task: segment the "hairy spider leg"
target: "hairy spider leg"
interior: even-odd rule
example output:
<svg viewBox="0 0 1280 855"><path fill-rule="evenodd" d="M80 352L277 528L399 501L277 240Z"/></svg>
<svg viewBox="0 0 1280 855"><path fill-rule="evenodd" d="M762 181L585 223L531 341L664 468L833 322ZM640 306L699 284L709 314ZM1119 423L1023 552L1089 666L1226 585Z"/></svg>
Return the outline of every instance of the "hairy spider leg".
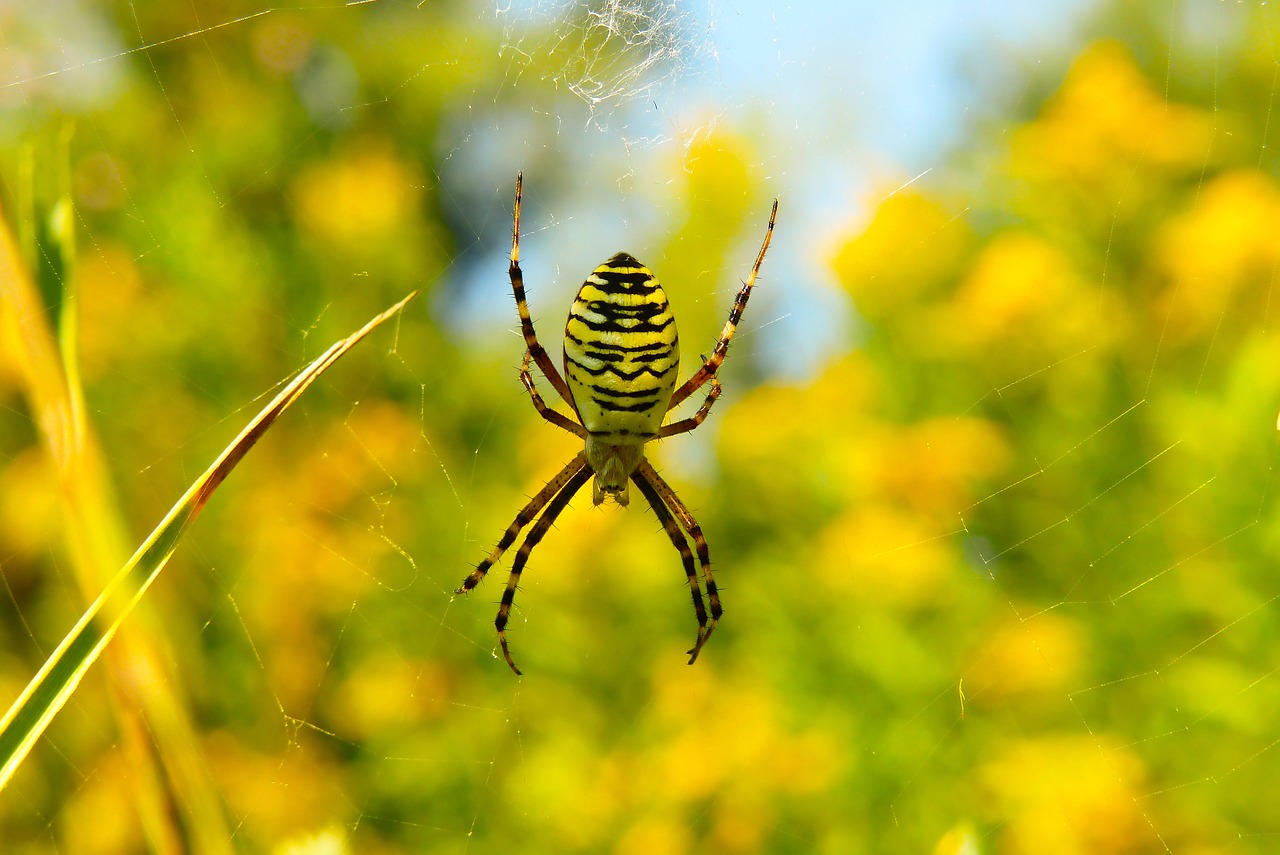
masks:
<svg viewBox="0 0 1280 855"><path fill-rule="evenodd" d="M509 277L521 322L521 329L526 346L534 361L555 390L570 408L576 410L573 399L565 382L547 352L539 342L528 307L519 260L520 215L522 194L522 171L517 178L513 217L512 247L510 254Z"/></svg>
<svg viewBox="0 0 1280 855"><path fill-rule="evenodd" d="M774 229L779 201L775 198L765 236L749 276L737 294L725 326L713 350L711 357L705 360L702 366L681 386L673 394L668 407L669 410L677 406L715 375L726 356L731 341L744 311L771 240Z"/></svg>
<svg viewBox="0 0 1280 855"><path fill-rule="evenodd" d="M717 586L713 576L707 542L700 526L689 509L647 460L643 460L637 469L635 475L647 482L659 499L671 512L693 541L701 569L707 596L710 618L703 627L699 614L700 630L694 647L688 651L690 655L689 664L693 664L702 648L713 632L723 612ZM650 499L656 514L658 505ZM699 610L700 603L695 600L695 611Z"/></svg>
<svg viewBox="0 0 1280 855"><path fill-rule="evenodd" d="M692 665L723 613L704 536L691 511L643 456L646 442L692 431L704 422L722 391L717 374L743 314L772 237L779 203L775 198L765 236L748 277L737 294L727 322L711 354L684 384L673 390L679 352L674 320L659 282L648 269L627 253L617 253L594 271L580 289L566 325L564 377L538 341L528 306L518 257L523 173L517 176L509 273L526 348L520 371L521 380L540 418L585 440L584 447L518 513L493 550L464 581L455 594L471 592L529 524L533 523L516 555L504 590L495 624L506 663L518 675L505 634L519 581L529 556L576 493L594 475L596 505L609 495L625 506L628 479L643 493L682 559L700 629L688 661ZM706 398L693 416L663 426L660 418L709 382ZM536 388L532 367L534 363L577 418L566 416L547 405ZM695 552L703 575L701 585L693 561Z"/></svg>
<svg viewBox="0 0 1280 855"><path fill-rule="evenodd" d="M571 499L593 474L591 467L584 464L573 475L551 501L526 536L518 550L510 572L495 621L495 625L504 657L511 669L518 675L522 674L511 656L505 633L507 623L521 575L532 549L538 544Z"/></svg>
<svg viewBox="0 0 1280 855"><path fill-rule="evenodd" d="M708 618L700 585L694 563L694 556L684 532L656 488L638 469L632 476L632 480L648 502L667 534L671 542L679 552L687 577L694 609L698 624L698 629L693 651L700 650L708 634Z"/></svg>
<svg viewBox="0 0 1280 855"><path fill-rule="evenodd" d="M455 595L466 594L475 588L485 577L492 566L514 542L521 530L531 522L549 501L587 465L585 452L580 452L555 475L519 512L503 534L497 545L455 591Z"/></svg>

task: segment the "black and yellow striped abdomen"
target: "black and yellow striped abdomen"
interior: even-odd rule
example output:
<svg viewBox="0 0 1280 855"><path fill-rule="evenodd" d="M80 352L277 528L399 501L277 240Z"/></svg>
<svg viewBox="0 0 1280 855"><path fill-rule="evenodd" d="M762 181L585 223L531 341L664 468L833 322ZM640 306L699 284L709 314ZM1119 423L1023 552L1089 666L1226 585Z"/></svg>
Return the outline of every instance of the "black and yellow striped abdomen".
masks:
<svg viewBox="0 0 1280 855"><path fill-rule="evenodd" d="M641 444L657 436L677 380L679 358L677 329L665 293L653 273L628 253L619 253L594 270L579 290L568 316L564 347L565 376L583 426L599 441L617 445Z"/></svg>

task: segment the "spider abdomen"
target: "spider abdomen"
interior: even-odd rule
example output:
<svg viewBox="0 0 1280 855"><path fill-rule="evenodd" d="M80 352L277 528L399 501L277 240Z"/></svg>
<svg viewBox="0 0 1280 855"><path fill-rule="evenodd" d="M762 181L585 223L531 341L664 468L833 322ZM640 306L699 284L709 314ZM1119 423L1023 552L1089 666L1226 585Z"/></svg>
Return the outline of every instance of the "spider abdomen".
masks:
<svg viewBox="0 0 1280 855"><path fill-rule="evenodd" d="M679 358L677 329L665 293L652 272L628 253L618 253L593 271L579 290L568 316L564 346L565 377L583 426L596 440L616 445L642 444L658 434L676 383Z"/></svg>

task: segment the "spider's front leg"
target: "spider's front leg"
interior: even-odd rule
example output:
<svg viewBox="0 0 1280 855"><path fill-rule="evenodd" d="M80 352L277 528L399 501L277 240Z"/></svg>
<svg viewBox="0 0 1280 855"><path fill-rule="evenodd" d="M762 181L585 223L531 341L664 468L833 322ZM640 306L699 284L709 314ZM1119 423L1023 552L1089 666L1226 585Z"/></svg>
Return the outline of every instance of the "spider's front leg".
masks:
<svg viewBox="0 0 1280 855"><path fill-rule="evenodd" d="M729 345L744 312L752 290L772 238L779 203L775 198L764 238L751 272L736 296L727 321L709 359L705 359L703 365L681 386L673 394L668 409L673 409L714 377L726 357Z"/></svg>
<svg viewBox="0 0 1280 855"><path fill-rule="evenodd" d="M693 416L664 426L660 429L659 438L665 438L694 430L707 418L712 407L721 394L722 388L719 380L715 375L711 375L709 381L711 387L703 403Z"/></svg>
<svg viewBox="0 0 1280 855"><path fill-rule="evenodd" d="M521 330L528 351L534 361L555 390L570 408L574 406L572 397L566 383L547 352L538 340L528 306L519 259L520 212L522 195L522 174L518 172L513 215L512 247L510 254L509 277L518 312L521 322Z"/></svg>
<svg viewBox="0 0 1280 855"><path fill-rule="evenodd" d="M576 435L584 438L588 435L585 428L547 405L537 390L531 370L532 353L526 349L520 373L521 380L536 410L543 419L560 428Z"/></svg>

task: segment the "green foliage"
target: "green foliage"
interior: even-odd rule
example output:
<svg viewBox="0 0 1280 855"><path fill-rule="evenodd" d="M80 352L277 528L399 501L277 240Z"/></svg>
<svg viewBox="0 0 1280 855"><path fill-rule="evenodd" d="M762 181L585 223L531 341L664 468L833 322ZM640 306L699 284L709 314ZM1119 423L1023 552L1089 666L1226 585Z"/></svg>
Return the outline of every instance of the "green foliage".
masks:
<svg viewBox="0 0 1280 855"><path fill-rule="evenodd" d="M872 214L827 259L862 327L809 381L750 383L766 356L737 340L726 364L726 395L690 444L713 443L714 466L686 469L676 439L653 453L708 532L727 615L693 669L681 657L694 626L676 554L643 506L570 509L533 556L510 634L526 678L516 681L495 654L491 619L505 564L468 600L451 593L524 501L578 449L536 417L516 382L520 339L468 337L445 324L475 263L515 327L502 264L513 175L486 176L492 199L462 193L457 116L484 108L509 143L516 115L541 134L571 97L535 64L564 51L550 40L518 57L466 8L380 4L264 13L226 3L195 27L185 6L122 2L103 38L156 46L31 85L0 151L6 195L21 196L21 146L56 139L66 112L80 115L68 155L80 250L74 270L84 408L105 452L90 493L118 494L127 531L145 532L260 405L254 399L350 328L415 286L424 288L386 347L358 349L280 423L194 528L135 629L149 655L104 660L113 682L91 675L0 797L0 839L17 851L118 852L180 840L193 851L854 852L1060 852L1213 851L1270 839L1277 768L1274 472L1280 348L1272 320L1280 199L1273 140L1275 10L1265 7L1208 61L1191 45L1175 52L1221 85L1191 85L1169 71L1160 27L1090 44L1015 124L1002 117L956 161L983 164L962 176L875 191ZM0 695L14 697L100 590L106 575L66 578L76 531L63 480L39 439L41 415L0 360L0 553L8 595L0 621ZM671 291L689 366L714 341L774 188L749 182L761 141L722 122L693 137L653 181L675 214L656 255L632 246ZM542 153L526 231L530 294L583 274L550 257L545 201L577 174L572 157ZM123 717L118 685L174 702ZM800 216L783 186L777 238L816 251L788 229ZM757 294L794 282L775 247ZM545 345L556 350L560 308L539 322ZM114 573L108 550L75 561ZM203 804L198 779L212 781L219 803ZM159 755L150 778L136 751ZM94 83L87 107L70 96Z"/></svg>

